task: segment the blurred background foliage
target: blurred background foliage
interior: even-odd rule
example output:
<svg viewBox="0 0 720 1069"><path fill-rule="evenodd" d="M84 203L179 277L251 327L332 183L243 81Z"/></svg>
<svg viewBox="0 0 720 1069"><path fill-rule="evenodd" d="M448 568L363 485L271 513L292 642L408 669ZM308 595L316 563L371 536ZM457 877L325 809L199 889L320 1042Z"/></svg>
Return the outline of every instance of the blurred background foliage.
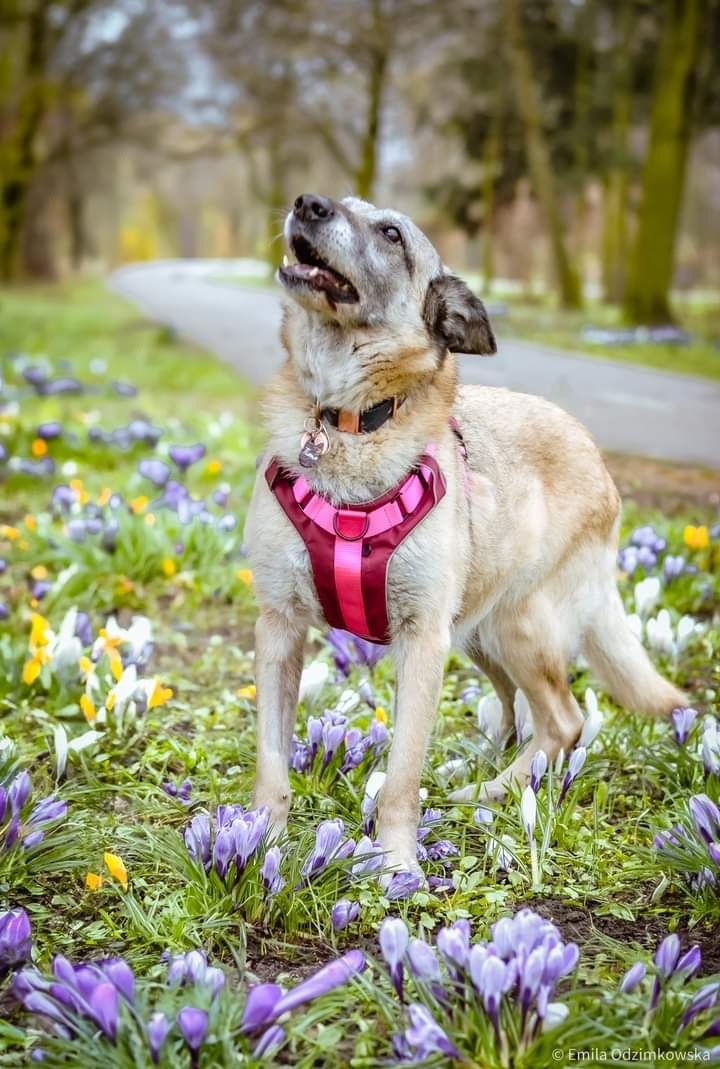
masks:
<svg viewBox="0 0 720 1069"><path fill-rule="evenodd" d="M75 0L0 0L0 277L5 281L102 271L121 262L177 256L252 256L278 262L282 214L298 190L315 187L337 196L352 192L415 215L452 264L476 276L487 293L502 279L506 292L553 295L568 310L601 298L633 325L671 322L686 293L716 309L720 278L720 0L459 0L447 5L424 0Z"/></svg>

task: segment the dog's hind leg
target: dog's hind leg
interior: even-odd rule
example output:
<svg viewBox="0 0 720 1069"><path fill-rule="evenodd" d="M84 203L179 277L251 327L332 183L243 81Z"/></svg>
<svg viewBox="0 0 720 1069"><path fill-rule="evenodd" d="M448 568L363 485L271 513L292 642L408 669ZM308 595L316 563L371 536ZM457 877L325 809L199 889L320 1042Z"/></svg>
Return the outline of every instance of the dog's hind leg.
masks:
<svg viewBox="0 0 720 1069"><path fill-rule="evenodd" d="M291 795L288 774L289 755L295 720L306 630L278 612L263 610L256 623L255 668L257 691L257 711L256 776L253 798L253 806L268 805L271 815L271 827L276 834L285 828L289 812Z"/></svg>
<svg viewBox="0 0 720 1069"><path fill-rule="evenodd" d="M500 775L483 785L480 795L486 798L502 798L513 778L522 788L528 780L533 755L542 748L551 762L563 748L567 752L578 739L583 724L583 715L570 690L567 679L568 652L565 648L559 619L542 595L536 595L500 624L504 664L515 685L523 691L531 707L534 732L528 745Z"/></svg>
<svg viewBox="0 0 720 1069"><path fill-rule="evenodd" d="M465 647L468 655L489 679L502 706L503 714L501 728L502 737L507 738L514 730L514 700L516 687L512 680L503 667L482 651L478 640L474 638Z"/></svg>
<svg viewBox="0 0 720 1069"><path fill-rule="evenodd" d="M387 865L398 870L420 871L417 860L417 829L419 813L419 793L423 763L439 700L445 662L449 648L449 629L428 625L427 630L398 641L394 652L397 670L397 697L392 747L388 760L387 775L379 800L378 838L385 852Z"/></svg>

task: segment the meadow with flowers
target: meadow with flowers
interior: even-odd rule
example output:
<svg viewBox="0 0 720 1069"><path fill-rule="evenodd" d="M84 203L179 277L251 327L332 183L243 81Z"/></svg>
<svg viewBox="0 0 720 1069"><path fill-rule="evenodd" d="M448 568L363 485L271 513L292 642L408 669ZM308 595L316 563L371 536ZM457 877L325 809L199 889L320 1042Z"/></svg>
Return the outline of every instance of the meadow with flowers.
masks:
<svg viewBox="0 0 720 1069"><path fill-rule="evenodd" d="M250 808L254 753L253 584L242 546L243 518L262 441L255 394L214 358L184 346L93 285L83 284L49 296L40 291L4 295L0 318L0 1066L159 1067L452 1065L531 1068L609 1061L618 1049L629 1062L665 1050L702 1063L720 1062L720 611L720 522L712 500L669 514L627 503L617 575L632 625L664 673L691 695L669 722L650 722L618 709L578 661L572 686L587 718L578 746L551 764L538 753L529 785L500 804L478 802L477 787L506 764L532 733L532 712L522 692L515 694L516 739L500 737L500 705L487 679L459 655L450 658L423 783L417 854L424 875L387 871L375 837L376 806L392 732L394 676L384 650L339 632L313 632L308 647L291 758L293 809L288 835L271 842L266 811Z"/></svg>

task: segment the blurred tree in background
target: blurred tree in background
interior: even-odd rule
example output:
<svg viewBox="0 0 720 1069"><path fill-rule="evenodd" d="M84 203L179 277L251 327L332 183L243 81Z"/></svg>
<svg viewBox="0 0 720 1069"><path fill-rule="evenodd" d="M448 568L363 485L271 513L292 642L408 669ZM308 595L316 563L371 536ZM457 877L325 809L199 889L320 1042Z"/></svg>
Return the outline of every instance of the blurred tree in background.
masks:
<svg viewBox="0 0 720 1069"><path fill-rule="evenodd" d="M113 259L165 255L257 255L277 264L283 215L297 192L309 188L391 202L413 214L456 266L477 272L487 290L499 276L531 291L544 284L568 309L599 293L634 323L669 322L673 285L720 288L720 0L462 0L446 6L423 0L122 0L0 0L0 272L5 279L108 265Z"/></svg>

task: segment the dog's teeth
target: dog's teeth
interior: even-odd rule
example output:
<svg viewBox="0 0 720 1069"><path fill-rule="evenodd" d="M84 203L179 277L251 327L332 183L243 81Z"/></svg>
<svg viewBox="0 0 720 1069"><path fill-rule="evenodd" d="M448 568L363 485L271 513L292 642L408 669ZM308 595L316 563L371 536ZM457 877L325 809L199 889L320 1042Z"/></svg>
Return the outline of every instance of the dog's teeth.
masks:
<svg viewBox="0 0 720 1069"><path fill-rule="evenodd" d="M282 266L285 267L289 266L289 261L288 256L284 253L282 262Z"/></svg>
<svg viewBox="0 0 720 1069"><path fill-rule="evenodd" d="M314 267L310 270L309 275L310 277L314 277L319 273L319 269L316 267Z"/></svg>

